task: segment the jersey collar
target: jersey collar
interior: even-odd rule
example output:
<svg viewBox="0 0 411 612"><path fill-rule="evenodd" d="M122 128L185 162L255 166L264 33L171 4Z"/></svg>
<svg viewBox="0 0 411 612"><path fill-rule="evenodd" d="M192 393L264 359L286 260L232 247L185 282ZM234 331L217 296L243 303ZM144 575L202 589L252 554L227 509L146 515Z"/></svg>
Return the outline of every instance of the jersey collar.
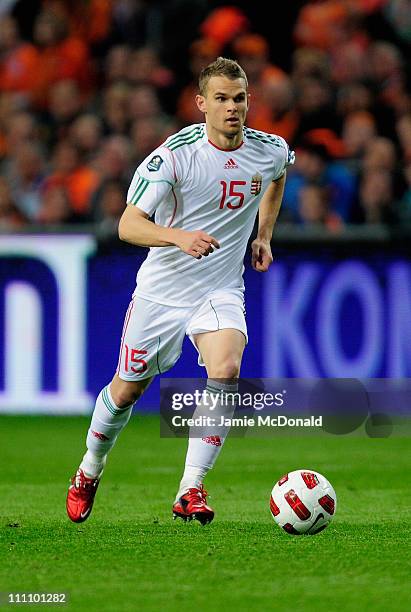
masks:
<svg viewBox="0 0 411 612"><path fill-rule="evenodd" d="M215 148L221 151L226 152L230 152L235 151L242 147L244 143L244 130L243 133L243 138L241 142L238 146L233 149L225 149L220 147L210 140L211 139L207 137L208 141L208 143L212 145Z"/></svg>
<svg viewBox="0 0 411 612"><path fill-rule="evenodd" d="M225 149L218 146L209 139L208 140L209 144L210 144L217 149L221 151L228 152L236 151L237 150L244 145L244 140L242 140L240 144L236 147L232 149Z"/></svg>

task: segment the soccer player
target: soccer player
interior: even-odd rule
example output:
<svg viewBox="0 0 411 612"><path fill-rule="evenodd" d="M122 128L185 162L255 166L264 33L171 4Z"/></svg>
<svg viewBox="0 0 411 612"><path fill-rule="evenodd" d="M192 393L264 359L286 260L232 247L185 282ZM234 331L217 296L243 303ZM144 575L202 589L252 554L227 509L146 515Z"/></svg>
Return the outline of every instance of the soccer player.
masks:
<svg viewBox="0 0 411 612"><path fill-rule="evenodd" d="M71 483L67 497L67 513L73 522L82 522L89 517L108 453L130 417L133 406L155 376L169 370L179 358L184 335L188 335L199 353L199 364L205 366L208 378L207 387L222 398L228 393L236 392L242 356L247 340L247 332L244 311L243 261L248 240L258 212L259 217L257 238L252 242L252 267L259 272L266 272L273 261L270 244L284 189L286 168L295 158L283 138L245 127L249 99L246 74L236 61L220 57L201 72L196 104L205 117L205 123L187 127L170 137L137 168L128 192L127 205L119 224L120 239L135 245L151 247L148 256L138 271L137 284L125 317L117 371L112 380L98 395L87 437L87 450ZM217 435L190 436L183 475L173 507L173 514L186 520L197 519L204 525L213 519L214 513L207 502L202 480L214 464L228 432L228 427ZM155 213L154 223L149 219Z"/></svg>

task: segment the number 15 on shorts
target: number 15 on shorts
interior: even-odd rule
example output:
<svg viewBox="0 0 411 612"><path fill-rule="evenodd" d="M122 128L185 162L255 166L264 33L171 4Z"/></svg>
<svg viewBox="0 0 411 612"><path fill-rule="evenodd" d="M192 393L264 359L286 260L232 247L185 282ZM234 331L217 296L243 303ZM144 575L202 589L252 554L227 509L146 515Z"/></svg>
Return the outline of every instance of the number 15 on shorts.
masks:
<svg viewBox="0 0 411 612"><path fill-rule="evenodd" d="M125 344L124 349L125 347L125 362L124 366L126 372L133 372L137 374L140 374L146 371L148 367L147 362L143 357L147 355L147 351L138 349L132 348Z"/></svg>

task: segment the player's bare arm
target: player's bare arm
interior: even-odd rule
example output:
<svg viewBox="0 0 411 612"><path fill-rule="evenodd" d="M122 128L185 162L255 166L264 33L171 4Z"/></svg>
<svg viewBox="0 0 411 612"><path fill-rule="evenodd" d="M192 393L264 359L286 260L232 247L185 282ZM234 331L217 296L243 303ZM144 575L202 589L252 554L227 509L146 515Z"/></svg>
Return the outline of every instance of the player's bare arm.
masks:
<svg viewBox="0 0 411 612"><path fill-rule="evenodd" d="M133 245L150 247L153 246L157 247L176 246L185 253L197 259L207 256L220 246L217 240L203 231L187 231L177 228L169 228L158 225L151 221L145 212L132 205L128 205L125 210L119 222L119 235L120 239Z"/></svg>
<svg viewBox="0 0 411 612"><path fill-rule="evenodd" d="M271 264L273 259L270 245L274 226L280 210L284 189L286 177L286 172L282 177L270 184L261 200L259 208L259 220L257 237L252 244L252 267L259 272L266 272Z"/></svg>

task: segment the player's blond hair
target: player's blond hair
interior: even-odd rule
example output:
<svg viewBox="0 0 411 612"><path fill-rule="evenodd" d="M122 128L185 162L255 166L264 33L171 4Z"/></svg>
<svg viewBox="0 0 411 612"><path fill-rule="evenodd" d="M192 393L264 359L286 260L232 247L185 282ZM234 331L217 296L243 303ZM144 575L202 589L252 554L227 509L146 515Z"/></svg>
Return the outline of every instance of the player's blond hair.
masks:
<svg viewBox="0 0 411 612"><path fill-rule="evenodd" d="M245 82L246 90L248 87L248 81L244 71L237 61L219 56L214 62L213 62L204 68L199 75L199 87L200 95L206 95L207 86L211 77L216 76L223 76L231 80L242 78Z"/></svg>

